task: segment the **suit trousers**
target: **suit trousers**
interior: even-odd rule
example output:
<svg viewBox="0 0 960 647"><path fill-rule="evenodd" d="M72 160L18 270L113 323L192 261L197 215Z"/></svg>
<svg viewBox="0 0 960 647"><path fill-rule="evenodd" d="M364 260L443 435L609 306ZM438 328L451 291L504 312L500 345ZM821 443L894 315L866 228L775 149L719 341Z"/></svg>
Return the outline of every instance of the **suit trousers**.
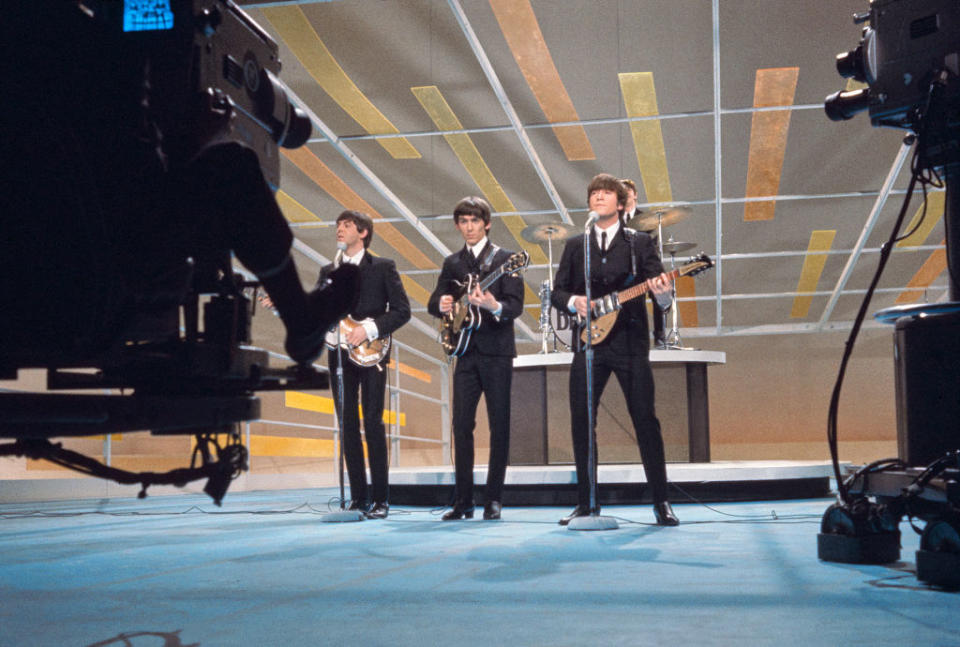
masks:
<svg viewBox="0 0 960 647"><path fill-rule="evenodd" d="M347 358L347 351L343 349L343 378L344 406L340 405L336 371L339 361L339 352L328 348L328 363L331 374L331 385L338 412L342 412L343 446L350 486L351 500L362 502L388 503L388 461L385 428L382 420L384 405L387 371L372 367L360 367ZM371 489L369 498L367 484L363 446L360 431L359 400L362 400L363 424L370 463Z"/></svg>
<svg viewBox="0 0 960 647"><path fill-rule="evenodd" d="M485 395L490 431L490 451L485 496L486 501L501 500L509 449L510 415L510 397L513 367L513 357L482 355L472 348L458 358L454 374L453 426L455 449L456 498L457 502L468 506L473 504L474 432L476 424L476 412L481 395Z"/></svg>
<svg viewBox="0 0 960 647"><path fill-rule="evenodd" d="M654 410L654 382L648 354L615 353L612 348L594 348L593 367L594 378L593 395L594 428L592 432L596 449L596 412L602 394L611 374L615 375L625 396L629 414L631 417L653 503L667 501L665 456L660 425ZM579 504L588 508L590 501L590 484L588 466L588 420L586 404L586 358L584 352L576 352L572 363L569 382L569 399L571 415L571 433L576 466ZM597 451L594 457L596 467Z"/></svg>

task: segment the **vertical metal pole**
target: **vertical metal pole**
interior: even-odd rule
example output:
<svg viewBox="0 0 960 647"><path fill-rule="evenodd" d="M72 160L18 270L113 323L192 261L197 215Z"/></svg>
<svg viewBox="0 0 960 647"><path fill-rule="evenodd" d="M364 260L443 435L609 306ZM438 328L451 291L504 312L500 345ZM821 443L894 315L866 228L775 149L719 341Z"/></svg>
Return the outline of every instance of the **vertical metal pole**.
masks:
<svg viewBox="0 0 960 647"><path fill-rule="evenodd" d="M245 433L244 434L244 442L248 457L248 463L247 468L248 474L252 469L252 460L250 460L251 452L251 429L249 421L245 421L244 426Z"/></svg>
<svg viewBox="0 0 960 647"><path fill-rule="evenodd" d="M391 465L395 467L399 466L400 442L400 394L399 390L400 384L400 351L399 347L395 347L396 354L394 358L394 385L389 387L390 383L389 374L387 381L390 392L390 406L393 413L393 422L390 426L391 430Z"/></svg>
<svg viewBox="0 0 960 647"><path fill-rule="evenodd" d="M108 467L112 465L112 438L111 434L107 433L104 438L103 445L103 456L104 464ZM110 395L111 391L110 389L104 389L104 394Z"/></svg>
<svg viewBox="0 0 960 647"><path fill-rule="evenodd" d="M442 450L442 465L451 465L450 455L451 449L451 425L450 418L451 414L450 397L450 383L449 364L442 364L440 368L441 398L441 428Z"/></svg>
<svg viewBox="0 0 960 647"><path fill-rule="evenodd" d="M716 241L714 274L715 278L716 308L716 335L722 335L722 298L723 294L722 271L722 161L721 120L721 97L719 11L719 0L712 0L713 73L713 84L714 102L713 111L714 131L715 195L716 199L715 220L715 233Z"/></svg>

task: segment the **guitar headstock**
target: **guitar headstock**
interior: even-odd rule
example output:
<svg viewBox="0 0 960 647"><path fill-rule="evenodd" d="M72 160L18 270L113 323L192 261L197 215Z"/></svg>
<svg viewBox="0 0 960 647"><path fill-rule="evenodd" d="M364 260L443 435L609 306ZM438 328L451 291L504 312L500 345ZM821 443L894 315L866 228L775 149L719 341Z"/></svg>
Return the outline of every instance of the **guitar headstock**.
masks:
<svg viewBox="0 0 960 647"><path fill-rule="evenodd" d="M529 265L530 261L530 257L528 251L522 250L511 255L506 262L502 265L503 273L515 275L515 274Z"/></svg>
<svg viewBox="0 0 960 647"><path fill-rule="evenodd" d="M697 256L689 258L689 261L678 269L680 276L692 276L705 271L713 267L714 263L705 253L702 253Z"/></svg>

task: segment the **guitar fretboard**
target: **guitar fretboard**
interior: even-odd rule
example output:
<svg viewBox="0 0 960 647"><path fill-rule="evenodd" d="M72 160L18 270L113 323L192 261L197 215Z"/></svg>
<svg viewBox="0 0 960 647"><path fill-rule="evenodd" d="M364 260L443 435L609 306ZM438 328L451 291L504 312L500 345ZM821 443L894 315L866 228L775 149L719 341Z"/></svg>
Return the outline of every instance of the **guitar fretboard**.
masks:
<svg viewBox="0 0 960 647"><path fill-rule="evenodd" d="M647 281L641 283L626 289L617 293L619 303L623 303L638 297L649 291L649 285ZM673 280L680 276L682 271L685 268L679 268L667 273L668 276Z"/></svg>

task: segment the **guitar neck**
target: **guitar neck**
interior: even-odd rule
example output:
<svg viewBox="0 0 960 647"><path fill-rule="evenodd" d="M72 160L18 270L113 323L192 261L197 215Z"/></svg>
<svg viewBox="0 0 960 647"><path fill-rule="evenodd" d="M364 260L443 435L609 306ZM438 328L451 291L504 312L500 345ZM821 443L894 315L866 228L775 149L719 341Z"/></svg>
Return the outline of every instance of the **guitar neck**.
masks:
<svg viewBox="0 0 960 647"><path fill-rule="evenodd" d="M620 304L624 303L640 296L648 292L649 288L648 282L645 281L641 283L617 293L618 300ZM682 268L678 268L667 273L671 280L674 280L680 276Z"/></svg>
<svg viewBox="0 0 960 647"><path fill-rule="evenodd" d="M502 265L495 271L491 274L486 277L480 282L478 287L480 288L481 292L485 291L499 278L504 274L504 269Z"/></svg>

